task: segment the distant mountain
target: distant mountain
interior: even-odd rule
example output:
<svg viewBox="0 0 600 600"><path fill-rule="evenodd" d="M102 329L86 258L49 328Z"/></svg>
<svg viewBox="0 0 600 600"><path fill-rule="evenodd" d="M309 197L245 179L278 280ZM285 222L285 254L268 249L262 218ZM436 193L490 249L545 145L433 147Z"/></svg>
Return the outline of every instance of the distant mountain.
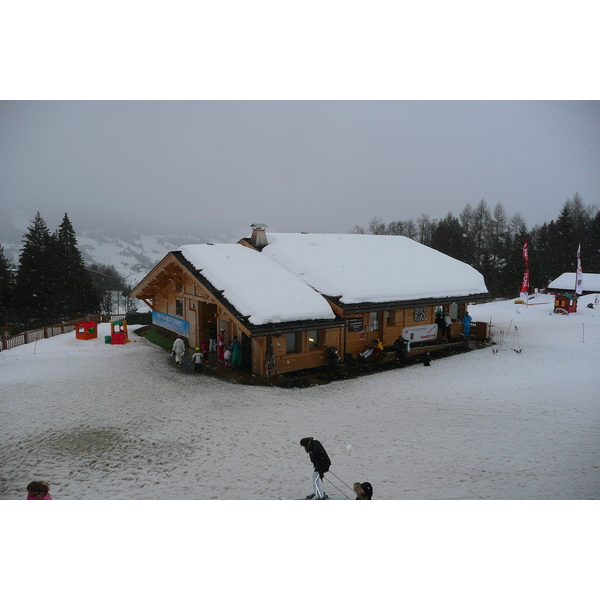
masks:
<svg viewBox="0 0 600 600"><path fill-rule="evenodd" d="M136 223L131 222L118 222L113 226L76 232L78 245L86 264L90 264L95 262L114 266L126 279L128 283L134 284L138 282L169 252L185 244L204 243L211 240L175 233L156 233L158 225L140 221L140 227L136 227ZM29 216L18 212L11 212L0 209L0 244L4 247L7 258L17 265L23 241L23 235L31 224L34 215ZM52 224L48 223L49 228L53 230ZM77 228L77 223L73 222L74 227Z"/></svg>
<svg viewBox="0 0 600 600"><path fill-rule="evenodd" d="M118 233L104 229L99 230L85 231L77 236L79 248L86 263L99 263L112 265L127 279L128 283L137 283L169 252L184 244L204 243L200 239L190 236L166 235L143 235L131 228L126 232L122 231Z"/></svg>

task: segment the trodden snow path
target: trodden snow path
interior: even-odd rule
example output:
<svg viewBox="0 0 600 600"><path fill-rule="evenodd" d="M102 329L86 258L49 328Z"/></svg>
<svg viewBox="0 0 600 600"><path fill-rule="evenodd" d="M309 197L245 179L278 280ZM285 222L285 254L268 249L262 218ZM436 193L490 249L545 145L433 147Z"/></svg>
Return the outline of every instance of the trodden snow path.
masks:
<svg viewBox="0 0 600 600"><path fill-rule="evenodd" d="M506 351L493 354L491 348L434 361L428 369L420 365L343 382L297 390L244 386L176 370L165 352L130 331L130 343L120 347L103 343L109 325L100 327L98 340L77 341L73 332L0 353L1 398L0 403L0 499L23 499L26 484L37 478L49 481L54 499L275 499L310 494L310 461L298 441L309 434L322 441L332 459L332 472L351 487L354 481L371 481L376 499L600 499L600 404L598 398L598 360L600 342L521 339L522 354ZM334 478L330 480L351 498L354 494ZM326 483L327 493L340 494Z"/></svg>

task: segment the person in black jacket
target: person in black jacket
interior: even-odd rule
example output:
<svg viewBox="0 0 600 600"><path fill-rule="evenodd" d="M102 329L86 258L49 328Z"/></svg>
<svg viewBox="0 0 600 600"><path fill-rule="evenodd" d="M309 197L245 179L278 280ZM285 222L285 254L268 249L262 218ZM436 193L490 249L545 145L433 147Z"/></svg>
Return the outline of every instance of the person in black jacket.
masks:
<svg viewBox="0 0 600 600"><path fill-rule="evenodd" d="M320 442L310 437L300 439L300 445L304 447L313 465L314 469L312 478L314 493L306 497L306 499L326 499L329 497L323 492L322 481L324 473L328 472L331 462L324 448Z"/></svg>

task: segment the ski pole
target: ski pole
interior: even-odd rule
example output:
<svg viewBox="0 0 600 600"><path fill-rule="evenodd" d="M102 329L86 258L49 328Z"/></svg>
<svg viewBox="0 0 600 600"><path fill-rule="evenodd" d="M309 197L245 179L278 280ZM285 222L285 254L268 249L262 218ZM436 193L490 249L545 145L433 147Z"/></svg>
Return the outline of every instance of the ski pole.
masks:
<svg viewBox="0 0 600 600"><path fill-rule="evenodd" d="M327 471L333 475L347 487L352 491L354 491L353 488L352 488L342 480L334 473L330 470L331 471Z"/></svg>
<svg viewBox="0 0 600 600"><path fill-rule="evenodd" d="M324 479L337 490L348 499L349 499L349 496L348 496L339 488L328 479L324 476Z"/></svg>

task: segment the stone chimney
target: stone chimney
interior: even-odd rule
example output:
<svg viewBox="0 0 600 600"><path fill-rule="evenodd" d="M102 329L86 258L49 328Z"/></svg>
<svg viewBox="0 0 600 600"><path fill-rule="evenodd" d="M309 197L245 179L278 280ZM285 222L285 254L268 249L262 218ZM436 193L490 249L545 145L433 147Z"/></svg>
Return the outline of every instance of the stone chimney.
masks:
<svg viewBox="0 0 600 600"><path fill-rule="evenodd" d="M252 233L250 241L251 245L260 250L268 245L268 242L266 234L266 225L259 223L255 223L251 225L252 229Z"/></svg>

